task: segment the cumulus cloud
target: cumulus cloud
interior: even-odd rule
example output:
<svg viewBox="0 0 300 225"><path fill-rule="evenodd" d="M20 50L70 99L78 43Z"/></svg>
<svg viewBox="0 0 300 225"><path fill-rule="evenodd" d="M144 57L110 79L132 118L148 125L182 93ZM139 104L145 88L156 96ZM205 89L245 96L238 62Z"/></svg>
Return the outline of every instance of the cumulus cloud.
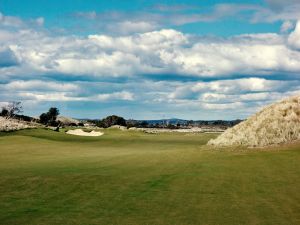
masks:
<svg viewBox="0 0 300 225"><path fill-rule="evenodd" d="M202 104L203 108L211 110L222 110L235 109L239 107L243 107L244 105L243 103L239 102L234 102L232 103L222 103L218 104L210 103L204 103Z"/></svg>
<svg viewBox="0 0 300 225"><path fill-rule="evenodd" d="M121 21L123 22L119 22L112 24L108 24L107 27L108 31L110 31L114 33L122 34L141 33L154 30L159 26L154 23L142 21Z"/></svg>
<svg viewBox="0 0 300 225"><path fill-rule="evenodd" d="M165 97L160 99L161 103L166 102L186 108L192 107L193 110L199 109L217 112L222 112L222 115L248 115L256 111L263 106L270 103L281 99L284 97L299 94L300 83L298 80L292 81L285 81L269 80L258 78L243 78L245 79L223 80L208 82L193 82L181 85L176 88Z"/></svg>
<svg viewBox="0 0 300 225"><path fill-rule="evenodd" d="M124 102L138 105L140 110L146 109L154 115L161 113L165 110L178 113L177 117L186 114L186 110L193 113L192 119L207 113L206 118L217 118L218 114L211 113L211 109L226 114L228 118L235 118L241 115L248 115L262 105L287 95L296 94L300 87L299 81L300 63L299 22L294 30L289 34L264 33L260 34L247 34L226 38L195 36L172 29L155 29L156 24L127 20L119 26L124 26L123 35L96 34L84 36L66 35L55 35L43 30L25 26L19 29L0 28L0 66L1 79L0 88L0 101L17 100L22 100L26 102L64 102L64 104L86 102ZM216 10L222 11L224 15L232 10L234 6L220 5ZM287 20L282 27L282 32L288 32L293 21ZM2 19L2 23L7 27L16 25L8 25L8 18ZM37 19L35 23L42 25L45 20ZM134 34L126 33L130 29L140 32ZM90 19L99 16L95 13L89 15ZM255 9L248 6L242 6L246 8Z"/></svg>
<svg viewBox="0 0 300 225"><path fill-rule="evenodd" d="M44 24L44 18L42 17L35 18L31 18L27 20L24 20L18 17L14 16L4 15L4 14L0 12L0 29L1 27L5 28L8 27L17 29L24 28L40 26L43 26Z"/></svg>
<svg viewBox="0 0 300 225"><path fill-rule="evenodd" d="M79 89L78 85L70 83L62 83L50 81L44 82L46 81L36 80L25 81L21 80L17 80L6 84L3 88L10 90L22 91L29 90L33 90L38 91L36 90L49 91L55 91L57 92L62 91L66 92L67 91L78 91Z"/></svg>
<svg viewBox="0 0 300 225"><path fill-rule="evenodd" d="M288 41L289 45L296 49L300 50L300 19L297 23L295 30L289 35Z"/></svg>
<svg viewBox="0 0 300 225"><path fill-rule="evenodd" d="M226 99L230 95L235 95L239 96L242 94L254 93L267 92L281 92L288 89L291 90L296 89L300 87L300 81L288 81L268 80L261 78L244 78L242 79L226 80L222 80L207 82L197 82L189 83L180 86L175 89L169 96L169 98L174 99L197 99L201 98L202 100L217 99Z"/></svg>
<svg viewBox="0 0 300 225"><path fill-rule="evenodd" d="M289 32L290 30L294 28L294 26L295 26L293 22L289 20L286 21L285 20L281 26L280 31L283 33Z"/></svg>
<svg viewBox="0 0 300 225"><path fill-rule="evenodd" d="M124 90L107 93L103 93L103 90L99 89L95 89L91 92L86 91L83 87L93 87L92 83L90 84L59 82L52 81L32 80L27 81L21 80L16 80L5 84L0 84L1 89L0 94L1 97L8 96L13 94L15 99L21 100L40 101L97 101L101 102L110 101L133 101L135 97L133 93Z"/></svg>
<svg viewBox="0 0 300 225"><path fill-rule="evenodd" d="M3 14L0 11L0 25L4 26L13 27L19 27L24 25L23 21L20 18L12 16L7 16Z"/></svg>
<svg viewBox="0 0 300 225"><path fill-rule="evenodd" d="M9 48L7 48L1 49L0 47L0 68L7 67L15 66L19 64L18 60L16 56L13 51Z"/></svg>
<svg viewBox="0 0 300 225"><path fill-rule="evenodd" d="M127 91L123 91L121 92L117 92L105 94L98 94L95 99L95 100L106 101L111 100L109 101L114 100L125 100L130 101L134 100L134 96L133 93Z"/></svg>
<svg viewBox="0 0 300 225"><path fill-rule="evenodd" d="M59 73L71 76L116 77L130 77L143 75L172 74L180 76L205 77L217 78L238 75L245 76L252 75L263 76L277 74L296 74L300 72L300 52L296 50L298 46L298 32L299 24L288 38L277 34L263 34L241 35L226 39L205 38L184 34L176 30L168 29L118 37L103 35L90 35L86 37L73 37L67 36L53 37L37 31L33 32L23 30L14 34L15 39L2 41L2 45L9 46L12 52L21 62L20 68L13 68L2 71L3 75L10 76L26 72L34 74L38 73L47 74Z"/></svg>
<svg viewBox="0 0 300 225"><path fill-rule="evenodd" d="M35 90L31 92L29 91L14 91L15 95L13 100L15 99L25 101L32 101L36 102L37 101L50 102L54 101L59 102L78 102L76 101L85 102L97 102L118 101L133 101L135 96L131 93L127 91L109 93L93 95L89 96L78 96L78 94L74 95L72 93L68 92L61 91L57 92L44 90L42 91L37 91Z"/></svg>

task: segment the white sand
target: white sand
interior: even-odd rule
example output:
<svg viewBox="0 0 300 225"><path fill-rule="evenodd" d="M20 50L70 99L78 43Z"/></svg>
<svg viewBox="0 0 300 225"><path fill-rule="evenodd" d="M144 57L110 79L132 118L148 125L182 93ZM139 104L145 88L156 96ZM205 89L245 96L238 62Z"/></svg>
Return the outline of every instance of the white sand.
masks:
<svg viewBox="0 0 300 225"><path fill-rule="evenodd" d="M68 134L80 136L101 136L105 133L101 132L98 132L94 131L94 130L90 132L86 132L81 129L77 129L73 130L70 130L66 132Z"/></svg>

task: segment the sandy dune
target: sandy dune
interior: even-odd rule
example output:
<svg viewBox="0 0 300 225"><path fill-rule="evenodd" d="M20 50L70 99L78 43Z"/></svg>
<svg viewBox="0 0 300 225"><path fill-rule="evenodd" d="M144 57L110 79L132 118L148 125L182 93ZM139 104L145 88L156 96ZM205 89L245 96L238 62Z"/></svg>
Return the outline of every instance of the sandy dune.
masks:
<svg viewBox="0 0 300 225"><path fill-rule="evenodd" d="M266 107L259 112L249 118L245 121L227 130L217 138L208 142L209 145L222 146L243 145L253 147L260 147L277 144L286 143L297 140L300 140L300 95L290 97Z"/></svg>
<svg viewBox="0 0 300 225"><path fill-rule="evenodd" d="M22 121L15 119L8 119L0 116L0 131L11 131L24 129L29 128L34 128L36 124L29 122Z"/></svg>
<svg viewBox="0 0 300 225"><path fill-rule="evenodd" d="M81 129L76 129L74 130L70 130L66 132L68 134L80 136L101 136L105 133L101 132L92 131L90 132L86 132Z"/></svg>

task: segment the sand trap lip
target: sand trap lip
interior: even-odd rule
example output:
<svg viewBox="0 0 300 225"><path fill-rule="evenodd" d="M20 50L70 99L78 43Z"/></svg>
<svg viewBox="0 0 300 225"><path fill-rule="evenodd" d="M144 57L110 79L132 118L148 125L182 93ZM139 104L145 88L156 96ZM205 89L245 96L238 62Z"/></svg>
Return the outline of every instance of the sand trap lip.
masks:
<svg viewBox="0 0 300 225"><path fill-rule="evenodd" d="M76 129L74 130L70 130L66 132L67 134L81 136L93 136L93 137L97 136L101 136L105 133L101 132L98 132L94 131L94 130L90 132L86 132L81 129Z"/></svg>

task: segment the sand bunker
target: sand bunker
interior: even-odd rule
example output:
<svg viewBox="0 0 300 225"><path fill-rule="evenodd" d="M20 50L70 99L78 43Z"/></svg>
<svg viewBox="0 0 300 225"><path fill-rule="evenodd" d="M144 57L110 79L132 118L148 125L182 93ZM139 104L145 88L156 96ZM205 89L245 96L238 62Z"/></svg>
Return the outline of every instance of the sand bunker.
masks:
<svg viewBox="0 0 300 225"><path fill-rule="evenodd" d="M80 136L101 136L105 133L101 132L98 132L94 131L94 130L90 132L86 132L81 129L77 129L73 130L70 130L66 132L68 134Z"/></svg>

